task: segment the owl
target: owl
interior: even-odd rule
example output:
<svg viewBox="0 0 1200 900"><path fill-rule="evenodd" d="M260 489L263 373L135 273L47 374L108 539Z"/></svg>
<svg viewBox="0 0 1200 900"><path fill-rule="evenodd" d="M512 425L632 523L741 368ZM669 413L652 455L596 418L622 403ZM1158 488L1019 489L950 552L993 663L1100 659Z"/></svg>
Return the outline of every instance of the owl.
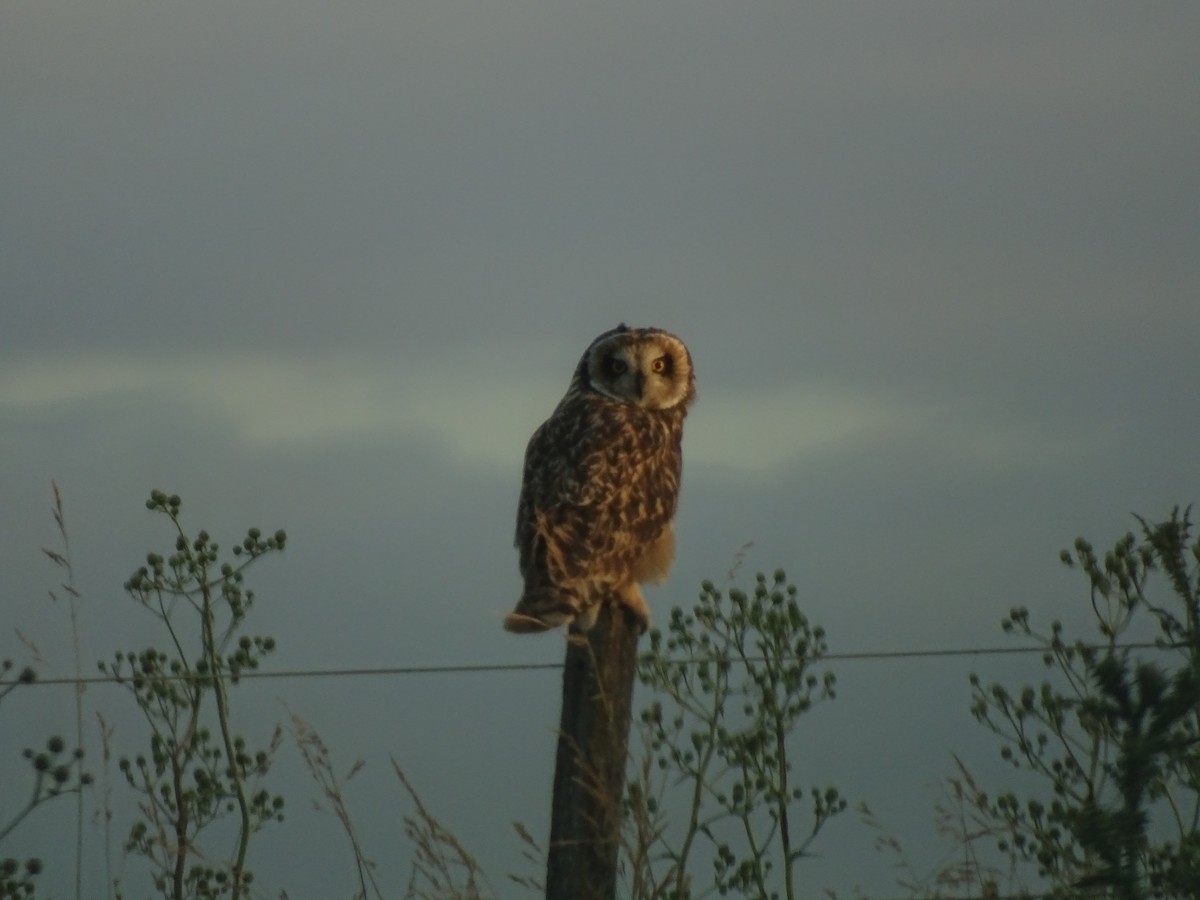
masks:
<svg viewBox="0 0 1200 900"><path fill-rule="evenodd" d="M650 613L638 585L664 580L674 556L673 520L676 512L682 466L681 443L684 418L696 394L691 354L679 337L656 328L632 328L622 324L594 339L580 360L567 391L548 420L535 431L526 450L515 537L524 589L514 611L503 620L505 629L519 633L540 632L566 623L578 631L591 629L604 602L621 603L635 615L643 631L649 626Z"/></svg>

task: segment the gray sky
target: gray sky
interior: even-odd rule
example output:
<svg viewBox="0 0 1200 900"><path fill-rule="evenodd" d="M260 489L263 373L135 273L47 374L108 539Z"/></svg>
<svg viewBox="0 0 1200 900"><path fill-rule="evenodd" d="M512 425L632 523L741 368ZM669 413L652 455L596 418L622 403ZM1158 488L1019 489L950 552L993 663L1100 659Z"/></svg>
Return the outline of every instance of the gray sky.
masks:
<svg viewBox="0 0 1200 900"><path fill-rule="evenodd" d="M524 442L560 396L590 338L622 320L680 333L695 356L700 398L687 424L679 555L671 580L649 597L659 618L725 572L747 540L746 574L785 566L836 652L1005 644L997 622L1017 602L1045 620L1086 621L1085 586L1055 559L1079 532L1103 546L1134 523L1197 499L1196 347L1200 341L1200 125L1197 3L927 3L503 2L102 4L48 0L0 9L0 587L8 613L0 656L26 656L14 627L40 647L45 675L73 668L65 612L44 598L57 577L38 550L54 541L48 481L63 487L82 602L84 662L162 638L119 589L147 551L170 539L141 503L153 486L182 494L188 521L230 544L250 524L290 531L289 551L255 573L260 602L251 629L279 640L274 666L288 669L559 660L561 637L514 638L498 626L520 590L511 538ZM508 822L546 830L559 683L554 673L291 681L245 687L249 732L297 712L317 727L343 764L368 760L350 791L376 857L396 853L401 795L388 774L390 753L503 886L517 849ZM932 806L953 752L994 757L968 714L967 671L1016 678L1020 669L973 660L837 664L841 694L797 735L798 776L867 801L933 864ZM289 749L279 768L294 816L263 844L258 869L295 896L350 896L352 872L333 819L307 813L307 785ZM833 825L804 876L814 888L890 890L889 860L871 851L871 835L849 815ZM68 730L70 692L4 709L5 733ZM134 747L137 724L112 688L87 693ZM32 843L61 825L50 812L28 830ZM384 865L399 885L406 853Z"/></svg>

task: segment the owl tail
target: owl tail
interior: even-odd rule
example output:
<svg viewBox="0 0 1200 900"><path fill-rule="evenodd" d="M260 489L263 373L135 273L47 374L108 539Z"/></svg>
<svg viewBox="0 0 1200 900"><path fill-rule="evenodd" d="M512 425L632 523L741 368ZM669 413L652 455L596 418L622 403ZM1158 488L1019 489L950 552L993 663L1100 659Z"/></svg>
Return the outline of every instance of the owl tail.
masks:
<svg viewBox="0 0 1200 900"><path fill-rule="evenodd" d="M579 615L579 601L575 594L550 586L526 590L518 602L514 611L505 618L503 624L505 630L515 633L536 633L546 631L571 622Z"/></svg>

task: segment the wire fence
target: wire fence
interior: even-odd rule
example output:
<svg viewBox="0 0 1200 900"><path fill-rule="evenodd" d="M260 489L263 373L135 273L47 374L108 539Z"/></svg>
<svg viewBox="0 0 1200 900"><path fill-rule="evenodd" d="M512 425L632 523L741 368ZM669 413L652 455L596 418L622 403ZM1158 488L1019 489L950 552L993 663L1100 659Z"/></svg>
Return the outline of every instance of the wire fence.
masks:
<svg viewBox="0 0 1200 900"><path fill-rule="evenodd" d="M489 674L562 670L562 662L539 663L495 663L437 664L406 666L342 667L266 671L243 669L236 676L241 679L301 679L347 677L369 677L432 676L462 674ZM1051 652L1044 646L1020 646L1016 647L980 647L883 651L863 651L831 652L809 660L814 663L889 661L1040 654ZM39 686L122 683L133 677L127 674L120 677L107 674L101 675L37 677L31 680L12 678L0 681L0 690L18 685ZM1101 652L1107 650L1162 650L1181 649L1180 645L1161 642L1130 642L1113 645L1104 644L1070 645L1070 649L1080 649ZM183 673L174 676L158 675L153 677L187 680L202 676ZM748 661L761 662L762 658L750 657ZM697 661L676 661L681 665Z"/></svg>

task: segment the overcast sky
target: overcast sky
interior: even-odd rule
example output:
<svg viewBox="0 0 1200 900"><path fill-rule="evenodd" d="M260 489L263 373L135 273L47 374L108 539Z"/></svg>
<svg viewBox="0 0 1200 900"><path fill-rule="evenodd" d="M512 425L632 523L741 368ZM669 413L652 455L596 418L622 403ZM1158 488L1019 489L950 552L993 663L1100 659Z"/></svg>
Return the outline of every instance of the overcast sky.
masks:
<svg viewBox="0 0 1200 900"><path fill-rule="evenodd" d="M1198 499L1197 348L1200 344L1200 5L1099 3L499 2L9 2L0 7L0 582L5 612L0 655L25 661L36 642L46 676L73 670L66 612L45 598L59 577L38 549L54 543L49 481L63 488L81 603L84 664L165 638L120 590L147 550L170 548L170 534L142 505L151 487L181 493L188 522L231 544L248 525L289 530L287 554L260 565L252 630L278 639L274 668L299 669L559 660L562 636L514 637L499 628L520 589L511 542L524 441L554 406L589 340L621 321L676 331L693 352L700 394L687 424L678 560L670 581L649 596L660 622L752 541L743 573L785 567L835 652L1006 645L997 623L1012 605L1085 623L1086 588L1056 557L1081 532L1103 547L1136 523ZM292 709L315 725L345 768L365 758L350 797L391 884L402 886L406 863L389 753L491 872L501 891L517 852L509 821L546 832L560 679L548 673L289 680L244 686L245 732L264 735ZM807 719L795 741L800 782L834 783L920 847L916 863L936 863L932 808L955 751L986 765L996 753L969 717L968 671L1017 680L1020 666L969 659L836 664L840 698ZM257 869L295 898L350 896L353 873L334 820L308 813L309 786L288 747L279 769L295 815L263 843ZM869 833L849 815L833 824L802 876L815 888L898 893ZM4 767L24 744L74 721L68 688L4 706ZM118 750L136 752L138 723L114 688L93 687L86 702L118 724ZM32 844L61 828L63 806L26 830Z"/></svg>

